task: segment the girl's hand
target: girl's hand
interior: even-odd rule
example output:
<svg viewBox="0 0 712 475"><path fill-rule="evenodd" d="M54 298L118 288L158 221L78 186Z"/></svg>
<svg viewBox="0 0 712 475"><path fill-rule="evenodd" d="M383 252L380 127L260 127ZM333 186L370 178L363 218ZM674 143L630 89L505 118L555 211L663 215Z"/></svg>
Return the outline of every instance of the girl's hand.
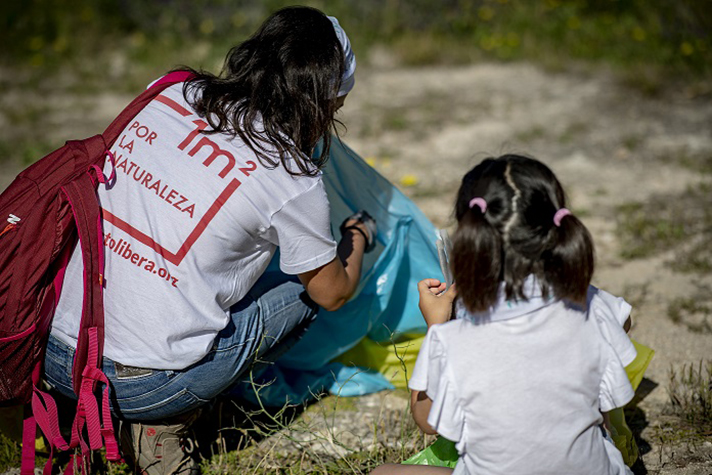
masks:
<svg viewBox="0 0 712 475"><path fill-rule="evenodd" d="M418 284L418 289L420 297L419 303L419 307L428 326L445 322L450 320L452 312L453 302L457 294L454 284L445 292L446 284L436 279L422 279Z"/></svg>

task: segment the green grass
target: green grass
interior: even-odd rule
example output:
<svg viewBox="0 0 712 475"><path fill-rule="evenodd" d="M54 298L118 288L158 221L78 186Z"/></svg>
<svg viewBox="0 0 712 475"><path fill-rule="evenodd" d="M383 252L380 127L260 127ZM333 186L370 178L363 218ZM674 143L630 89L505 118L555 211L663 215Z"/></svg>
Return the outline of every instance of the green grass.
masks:
<svg viewBox="0 0 712 475"><path fill-rule="evenodd" d="M640 146L643 141L643 137L637 134L631 134L622 138L622 145L629 151L635 151Z"/></svg>
<svg viewBox="0 0 712 475"><path fill-rule="evenodd" d="M48 141L41 138L34 139L24 138L18 138L13 141L0 139L0 163L7 164L13 164L19 168L24 168L32 164L63 144Z"/></svg>
<svg viewBox="0 0 712 475"><path fill-rule="evenodd" d="M349 34L358 57L366 59L372 46L387 46L404 65L467 64L477 61L531 60L554 69L585 63L608 66L620 72L632 86L653 92L672 78L695 82L712 74L712 11L707 0L648 2L641 0L598 1L594 0L545 0L534 2L517 2L513 0L409 0L346 2L335 0L305 0L304 4L311 5L338 17ZM187 61L213 69L230 47L249 35L270 12L295 2L288 0L168 0L164 2L145 2L141 0L76 0L69 10L61 0L38 0L31 2L3 2L0 6L0 42L5 46L0 53L0 63L27 66L39 75L64 67L79 71L83 77L95 76L102 85L109 80L116 86L133 83L131 78L153 74ZM124 66L117 67L117 58L123 58Z"/></svg>
<svg viewBox="0 0 712 475"><path fill-rule="evenodd" d="M383 118L383 128L388 131L403 131L409 129L411 126L410 122L407 116L407 110L403 109L391 109L386 112Z"/></svg>
<svg viewBox="0 0 712 475"><path fill-rule="evenodd" d="M401 462L428 446L435 438L424 436L415 425L406 407L403 411L382 410L379 418L371 424L369 434L355 440L350 431L353 427L338 418L345 416L356 421L363 420L354 399L335 396L321 396L308 404L289 406L273 409L226 400L204 417L195 429L199 434L196 441L202 457L201 468L205 474L239 473L270 474L304 474L311 473L334 474L366 474L380 464ZM20 466L20 444L0 435L0 472ZM114 475L129 475L133 471L125 464L108 464L98 456L96 466L99 472ZM55 462L63 469L67 459L65 452ZM37 466L42 467L47 458L37 457ZM396 397L407 397L406 391Z"/></svg>
<svg viewBox="0 0 712 475"><path fill-rule="evenodd" d="M10 469L16 468L20 468L21 464L21 456L22 446L20 442L10 438L0 432L0 473L3 473ZM47 460L47 456L42 454L36 454L35 463L35 467L43 467Z"/></svg>
<svg viewBox="0 0 712 475"><path fill-rule="evenodd" d="M670 400L669 405L669 411L683 420L688 428L699 434L708 436L712 434L712 360L701 361L697 363L685 364L678 370L671 368L669 377L668 392Z"/></svg>
<svg viewBox="0 0 712 475"><path fill-rule="evenodd" d="M712 174L712 155L708 152L698 153L694 153L685 148L683 148L674 154L674 157L681 166L691 170L707 174Z"/></svg>
<svg viewBox="0 0 712 475"><path fill-rule="evenodd" d="M538 125L517 133L516 136L517 141L523 142L527 144L546 137L546 129L543 127Z"/></svg>
<svg viewBox="0 0 712 475"><path fill-rule="evenodd" d="M261 398L262 391L271 383L262 384L252 381L252 402L225 397L203 407L201 415L191 429L193 444L202 460L201 467L205 474L240 473L271 474L277 473L288 474L322 473L327 474L366 474L380 464L401 462L427 447L434 441L434 437L423 435L412 420L409 409L409 390L395 390L383 396L377 408L360 404L360 399L314 393L309 401L297 404L286 403L281 407L266 407ZM0 471L20 466L20 445L0 434ZM92 465L94 472L115 475L129 475L133 471L125 464L107 464L101 452L96 452ZM0 415L7 419L12 419L16 424L5 423L1 427L17 432L13 436L19 437L20 413L0 408ZM61 452L54 460L57 467L64 468L68 461L68 453ZM72 405L71 401L59 397L58 403ZM371 402L377 401L380 396L372 396ZM62 406L59 412L72 409ZM45 462L39 457L38 467Z"/></svg>
<svg viewBox="0 0 712 475"><path fill-rule="evenodd" d="M568 144L573 143L582 135L586 133L589 129L589 125L585 122L573 122L567 126L567 127L559 137L558 139L560 143L564 144Z"/></svg>
<svg viewBox="0 0 712 475"><path fill-rule="evenodd" d="M20 466L21 458L21 447L20 443L13 440L0 433L0 472L4 472L11 468L18 467Z"/></svg>
<svg viewBox="0 0 712 475"><path fill-rule="evenodd" d="M667 313L671 320L676 323L684 325L691 331L697 333L712 334L712 288L706 285L698 284L698 287L692 295L687 297L677 297L668 304Z"/></svg>
<svg viewBox="0 0 712 475"><path fill-rule="evenodd" d="M685 273L704 274L712 273L712 235L708 234L704 234L697 237L695 242L676 253L675 257L669 262L671 268L679 272Z"/></svg>
<svg viewBox="0 0 712 475"><path fill-rule="evenodd" d="M702 183L674 196L655 196L643 203L639 202L628 203L617 207L617 229L622 242L622 257L630 259L647 257L656 253L672 249L697 238L705 240L712 230L712 186ZM690 249L681 249L676 259L676 267L686 262L691 264L686 267L691 271L700 266L694 264L697 255L694 247Z"/></svg>
<svg viewBox="0 0 712 475"><path fill-rule="evenodd" d="M203 473L274 473L297 474L315 473L332 474L346 473L355 474L368 473L379 464L400 462L426 447L433 438L424 438L411 419L407 410L396 413L381 411L380 418L371 423L369 435L355 440L350 431L354 428L343 424L343 418L361 420L355 400L336 396L321 396L308 404L292 406L274 410L258 406L240 405L230 401L225 402L219 440L213 443L209 454L202 463Z"/></svg>
<svg viewBox="0 0 712 475"><path fill-rule="evenodd" d="M482 101L475 101L469 100L468 104L472 112L463 114L457 117L452 117L452 109L448 106L454 102L462 103L464 99L458 90L441 91L436 88L426 88L419 94L417 107L412 103L408 102L402 105L396 105L386 108L375 98L367 98L364 108L367 113L359 124L349 120L349 131L356 130L360 136L367 138L375 137L389 132L405 134L415 138L419 138L426 134L436 133L441 127L443 123L449 120L464 124L471 123L473 114L487 114L490 106Z"/></svg>

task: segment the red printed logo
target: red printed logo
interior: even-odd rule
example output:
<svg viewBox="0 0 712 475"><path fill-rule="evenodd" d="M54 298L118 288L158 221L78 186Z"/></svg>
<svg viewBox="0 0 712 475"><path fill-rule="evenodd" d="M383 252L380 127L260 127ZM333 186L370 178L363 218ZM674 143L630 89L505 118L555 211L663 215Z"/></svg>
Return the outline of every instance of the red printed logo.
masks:
<svg viewBox="0 0 712 475"><path fill-rule="evenodd" d="M241 184L240 180L232 177L227 184L177 249L169 250L151 237L117 216L106 210L102 210L104 220L125 232L138 241L152 249L170 263L178 266L201 235L219 211ZM214 142L205 136L199 136L201 131L209 125L202 120L193 120L196 128L177 146L179 153L186 153L190 157L194 157L199 153L204 156L207 150L208 157L201 163L207 168L214 164L218 166L222 165L217 174L221 179L226 179L227 175L236 165L236 159L229 151L223 150ZM136 121L127 130L151 145L158 135ZM160 95L155 99L185 118L193 114L179 104L165 96ZM254 161L247 161L244 167L238 167L238 171L247 177L258 167ZM133 141L125 142L125 134L119 142L119 147L130 153L133 151ZM194 216L191 210L190 217Z"/></svg>

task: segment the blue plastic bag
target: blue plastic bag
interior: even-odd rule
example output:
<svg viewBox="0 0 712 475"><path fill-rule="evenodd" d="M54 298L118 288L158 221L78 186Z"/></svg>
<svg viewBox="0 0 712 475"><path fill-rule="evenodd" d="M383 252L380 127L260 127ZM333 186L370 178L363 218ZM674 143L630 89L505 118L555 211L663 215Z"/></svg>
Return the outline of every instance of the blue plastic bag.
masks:
<svg viewBox="0 0 712 475"><path fill-rule="evenodd" d="M286 402L295 403L301 402L324 390L345 396L362 395L394 387L381 373L357 368L344 369L345 364L331 362L366 338L379 342L388 342L423 334L427 329L418 307L417 281L441 274L435 242L438 236L437 230L414 203L341 141L336 138L331 145L329 161L323 171L323 177L330 203L334 238L339 239L338 229L344 218L363 208L377 220L378 231L376 249L365 255L361 281L354 297L340 309L334 312L320 311L318 318L297 344L259 376L260 383L271 383L260 392L260 398L265 405L280 406ZM251 388L243 388L240 395L254 399Z"/></svg>

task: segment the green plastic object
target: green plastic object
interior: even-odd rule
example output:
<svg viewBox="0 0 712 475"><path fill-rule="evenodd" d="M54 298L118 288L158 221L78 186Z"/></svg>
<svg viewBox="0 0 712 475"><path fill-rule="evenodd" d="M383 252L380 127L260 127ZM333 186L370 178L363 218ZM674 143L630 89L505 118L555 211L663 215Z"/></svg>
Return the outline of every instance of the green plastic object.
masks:
<svg viewBox="0 0 712 475"><path fill-rule="evenodd" d="M436 466L454 468L459 458L457 451L455 447L455 443L442 437L438 437L435 442L425 449L403 462L403 464Z"/></svg>

